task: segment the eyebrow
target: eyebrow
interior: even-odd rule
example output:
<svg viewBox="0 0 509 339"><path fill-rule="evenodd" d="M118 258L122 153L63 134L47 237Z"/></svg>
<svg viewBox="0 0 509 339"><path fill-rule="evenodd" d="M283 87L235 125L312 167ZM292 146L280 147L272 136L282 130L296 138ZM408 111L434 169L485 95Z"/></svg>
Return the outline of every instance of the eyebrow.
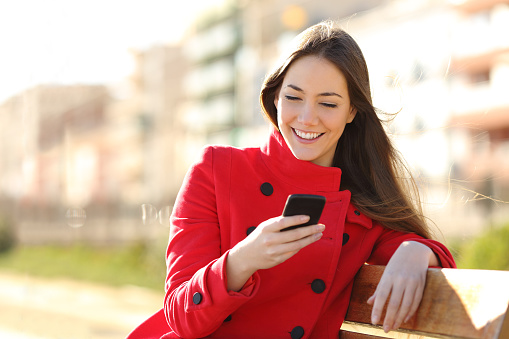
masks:
<svg viewBox="0 0 509 339"><path fill-rule="evenodd" d="M334 92L323 92L325 93L321 93L317 96L337 96L341 98L343 98L341 95ZM304 92L304 90L297 86L292 84L287 84L289 85L285 86L293 89L299 92L305 93Z"/></svg>

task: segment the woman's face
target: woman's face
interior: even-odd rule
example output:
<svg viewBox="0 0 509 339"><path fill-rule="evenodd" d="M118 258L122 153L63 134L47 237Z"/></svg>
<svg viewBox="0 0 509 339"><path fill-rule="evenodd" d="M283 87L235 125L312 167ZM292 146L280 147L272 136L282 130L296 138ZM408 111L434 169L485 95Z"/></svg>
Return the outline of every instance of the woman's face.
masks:
<svg viewBox="0 0 509 339"><path fill-rule="evenodd" d="M332 166L333 158L337 143L343 132L346 124L353 121L356 111L351 105L346 80L341 71L332 63L326 59L314 56L305 56L293 62L287 71L280 89L276 95L274 103L277 108L278 126L287 144L296 158L314 163L323 166Z"/></svg>

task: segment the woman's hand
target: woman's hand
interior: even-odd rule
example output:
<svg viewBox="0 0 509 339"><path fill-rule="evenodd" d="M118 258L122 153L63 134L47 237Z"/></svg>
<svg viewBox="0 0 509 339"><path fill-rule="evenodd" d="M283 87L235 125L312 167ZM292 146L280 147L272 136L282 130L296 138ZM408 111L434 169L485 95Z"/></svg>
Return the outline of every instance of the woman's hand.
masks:
<svg viewBox="0 0 509 339"><path fill-rule="evenodd" d="M232 248L229 252L226 265L227 285L228 290L239 291L248 279L259 269L267 269L275 266L289 259L301 249L320 239L325 228L325 225L312 225L281 232L282 229L307 222L309 220L308 216L298 215L300 216L278 217L270 219L262 223L247 237Z"/></svg>
<svg viewBox="0 0 509 339"><path fill-rule="evenodd" d="M426 279L427 268L430 266L439 266L438 260L433 252L425 245L418 242L406 241L401 244L391 258L385 269L381 279L374 294L368 300L368 304L373 305L372 314L371 318L374 325L378 324L385 304L388 300L386 315L383 324L383 328L385 332L399 328L403 321L407 322L413 315L416 311L421 301Z"/></svg>

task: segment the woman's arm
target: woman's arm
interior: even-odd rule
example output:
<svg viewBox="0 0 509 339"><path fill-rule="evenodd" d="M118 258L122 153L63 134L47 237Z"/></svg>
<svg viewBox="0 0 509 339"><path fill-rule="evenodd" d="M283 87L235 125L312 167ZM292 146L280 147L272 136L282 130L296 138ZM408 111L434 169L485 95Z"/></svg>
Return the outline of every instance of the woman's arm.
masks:
<svg viewBox="0 0 509 339"><path fill-rule="evenodd" d="M423 238L415 234L405 233L383 228L375 243L371 254L367 261L368 264L381 265L386 265L384 273L374 294L367 302L373 306L372 315L372 322L377 325L381 320L383 306L388 302L388 309L383 324L385 331L398 328L402 322L408 320L415 312L421 301L428 267L433 266L448 268L456 268L455 263L451 253L444 245L437 241ZM382 226L378 224L377 228Z"/></svg>
<svg viewBox="0 0 509 339"><path fill-rule="evenodd" d="M413 241L405 241L398 248L389 261L375 292L368 300L368 304L373 305L372 316L372 323L378 325L384 305L388 301L387 311L383 324L384 331L387 332L394 329L398 329L403 321L407 322L417 309L421 301L426 279L426 274L428 266L438 266L439 262L437 257L433 251L428 247L421 243Z"/></svg>
<svg viewBox="0 0 509 339"><path fill-rule="evenodd" d="M164 306L165 315L169 325L176 334L183 337L204 337L215 331L232 312L245 303L256 293L257 279L253 279L252 283L239 293L229 293L226 288L226 259L228 255L228 248L221 250L221 237L216 198L216 183L214 177L214 161L219 162L223 160L221 155L211 147L207 147L199 160L191 167L184 180L172 212L170 228L170 238L167 250L167 262L166 291Z"/></svg>

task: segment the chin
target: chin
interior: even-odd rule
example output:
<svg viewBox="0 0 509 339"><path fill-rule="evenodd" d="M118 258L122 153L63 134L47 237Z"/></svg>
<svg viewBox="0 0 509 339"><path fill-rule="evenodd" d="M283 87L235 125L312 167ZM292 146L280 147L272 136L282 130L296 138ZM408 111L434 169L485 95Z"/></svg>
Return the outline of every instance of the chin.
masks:
<svg viewBox="0 0 509 339"><path fill-rule="evenodd" d="M315 160L317 158L314 156L312 156L308 154L297 153L293 153L296 158L303 161L307 161L311 162Z"/></svg>

